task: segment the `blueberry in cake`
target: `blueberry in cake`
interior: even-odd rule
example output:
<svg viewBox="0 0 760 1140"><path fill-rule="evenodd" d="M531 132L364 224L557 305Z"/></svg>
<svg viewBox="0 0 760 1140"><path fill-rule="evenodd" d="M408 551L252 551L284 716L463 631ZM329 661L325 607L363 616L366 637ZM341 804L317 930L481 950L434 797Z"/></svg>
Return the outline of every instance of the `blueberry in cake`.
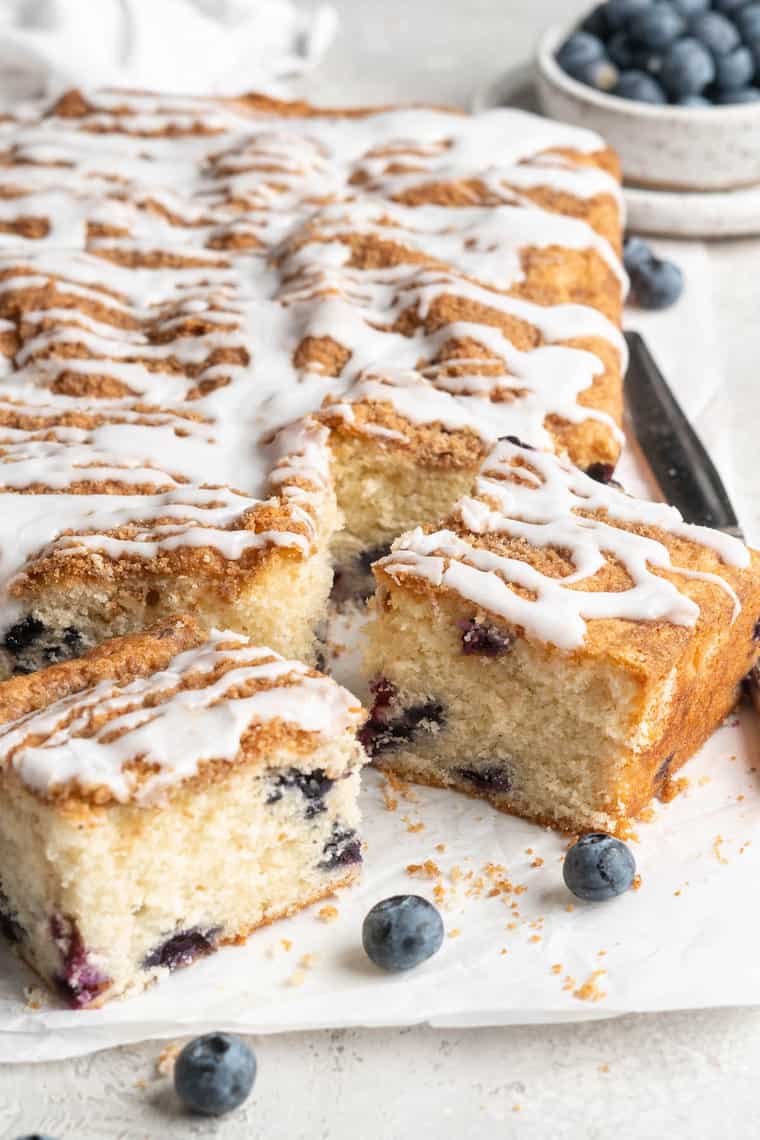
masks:
<svg viewBox="0 0 760 1140"><path fill-rule="evenodd" d="M138 634L106 642L83 657L0 683L0 904L3 929L25 960L74 1008L92 1007L145 986L227 943L242 942L255 928L301 908L357 879L361 861L357 800L363 751L355 736L363 715L356 699L328 678L229 632L205 632L191 619L178 618Z"/></svg>
<svg viewBox="0 0 760 1140"><path fill-rule="evenodd" d="M499 808L573 831L613 831L638 812L703 742L734 705L741 682L758 658L757 620L760 613L760 555L722 533L685 524L674 507L632 499L616 487L595 480L565 460L504 439L486 461L474 489L437 528L418 528L400 538L374 568L378 586L366 660L374 687L374 706L361 735L376 763L407 778L483 796Z"/></svg>
<svg viewBox="0 0 760 1140"><path fill-rule="evenodd" d="M624 348L618 327L625 280L620 264L621 213L618 162L597 135L505 109L473 117L433 109L333 112L254 96L222 100L126 92L71 92L47 108L3 118L0 187L0 675L28 672L180 612L193 612L207 627L232 628L289 656L314 656L314 628L324 616L335 557L348 591L365 589L370 558L408 526L440 517L469 486L490 445L509 429L570 455L583 466L617 459Z"/></svg>

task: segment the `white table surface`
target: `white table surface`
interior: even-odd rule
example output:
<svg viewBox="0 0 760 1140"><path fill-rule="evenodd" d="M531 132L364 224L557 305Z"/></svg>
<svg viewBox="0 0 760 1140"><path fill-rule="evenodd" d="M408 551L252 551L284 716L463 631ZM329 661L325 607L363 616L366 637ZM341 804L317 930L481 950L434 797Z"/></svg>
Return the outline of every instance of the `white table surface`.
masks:
<svg viewBox="0 0 760 1140"><path fill-rule="evenodd" d="M241 1111L216 1123L191 1118L179 1112L168 1079L155 1076L160 1043L113 1050L70 1062L0 1068L0 1137L38 1131L63 1138L265 1137L269 1140L413 1140L502 1137L529 1140L713 1140L721 1135L746 1140L760 1133L760 1010L738 1009L642 1016L571 1025L459 1031L417 1029L293 1034L256 1040L260 1072L254 1095ZM341 34L320 69L304 82L304 92L315 101L335 104L419 99L466 105L474 88L527 55L541 27L583 5L564 0L334 0L342 16ZM760 440L760 240L711 244L719 340L724 350L733 411L732 431L741 508L760 525L760 496L752 499Z"/></svg>

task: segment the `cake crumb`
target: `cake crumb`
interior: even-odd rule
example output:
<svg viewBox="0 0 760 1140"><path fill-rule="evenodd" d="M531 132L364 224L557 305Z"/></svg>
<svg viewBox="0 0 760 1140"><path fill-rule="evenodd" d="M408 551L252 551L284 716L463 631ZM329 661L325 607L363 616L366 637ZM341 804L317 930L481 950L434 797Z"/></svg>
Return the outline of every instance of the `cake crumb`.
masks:
<svg viewBox="0 0 760 1140"><path fill-rule="evenodd" d="M597 952L597 956L600 957L606 956L607 952L606 949L601 949Z"/></svg>
<svg viewBox="0 0 760 1140"><path fill-rule="evenodd" d="M48 997L46 991L35 985L25 986L23 991L25 999L25 1009L32 1011L36 1011L46 1006L48 1002Z"/></svg>
<svg viewBox="0 0 760 1140"><path fill-rule="evenodd" d="M512 1106L512 1112L514 1113L518 1113L522 1111L522 1106L518 1103L517 1103Z"/></svg>
<svg viewBox="0 0 760 1140"><path fill-rule="evenodd" d="M412 822L407 815L402 817L402 822L406 824L406 830L410 833L415 833L423 831L425 828L424 822L420 821Z"/></svg>
<svg viewBox="0 0 760 1140"><path fill-rule="evenodd" d="M752 844L752 840L746 840L741 846L739 850L739 854L742 855L746 849Z"/></svg>
<svg viewBox="0 0 760 1140"><path fill-rule="evenodd" d="M280 944L285 952L289 952L292 948L293 944L292 940L286 938L280 939Z"/></svg>
<svg viewBox="0 0 760 1140"><path fill-rule="evenodd" d="M608 1073L610 1070L609 1064L605 1062L606 1063L601 1063L598 1067L598 1071L602 1073Z"/></svg>
<svg viewBox="0 0 760 1140"><path fill-rule="evenodd" d="M541 935L537 934L533 934L528 940L532 943L540 943L541 941Z"/></svg>
<svg viewBox="0 0 760 1140"><path fill-rule="evenodd" d="M657 798L663 803L669 803L679 795L688 789L690 782L686 777L678 777L674 779L666 779L657 794Z"/></svg>
<svg viewBox="0 0 760 1140"><path fill-rule="evenodd" d="M544 865L544 859L537 856L531 862L531 867L538 868Z"/></svg>
<svg viewBox="0 0 760 1140"><path fill-rule="evenodd" d="M634 877L631 886L631 890L637 891L641 889L642 883L642 877L638 872Z"/></svg>
<svg viewBox="0 0 760 1140"><path fill-rule="evenodd" d="M500 951L500 955L505 957L508 953L508 949L503 947Z"/></svg>
<svg viewBox="0 0 760 1140"><path fill-rule="evenodd" d="M311 969L315 964L317 960L317 955L313 953L305 953L298 962L298 965L301 969L306 970Z"/></svg>
<svg viewBox="0 0 760 1140"><path fill-rule="evenodd" d="M574 904L570 903L568 903L565 908L567 912L572 912L574 909Z"/></svg>
<svg viewBox="0 0 760 1140"><path fill-rule="evenodd" d="M573 991L573 997L579 1000L597 1002L607 997L607 992L600 989L599 984L599 979L605 976L607 971L600 969L593 972L583 984Z"/></svg>
<svg viewBox="0 0 760 1140"><path fill-rule="evenodd" d="M339 916L339 912L337 907L333 905L325 905L320 908L318 912L318 917L322 922L327 923L334 922Z"/></svg>
<svg viewBox="0 0 760 1140"><path fill-rule="evenodd" d="M286 985L293 987L299 987L304 984L306 977L306 972L302 970L296 970L287 980Z"/></svg>
<svg viewBox="0 0 760 1140"><path fill-rule="evenodd" d="M566 975L564 979L562 987L563 991L567 991L574 990L576 985L575 979L571 975Z"/></svg>
<svg viewBox="0 0 760 1140"><path fill-rule="evenodd" d="M722 864L728 864L729 860L726 858L721 849L723 843L725 842L722 835L718 834L714 839L712 847L712 852L717 861Z"/></svg>
<svg viewBox="0 0 760 1140"><path fill-rule="evenodd" d="M562 971L562 963L556 963L552 965L551 970L552 974L559 975Z"/></svg>
<svg viewBox="0 0 760 1140"><path fill-rule="evenodd" d="M442 843L435 844L435 850L439 853L445 853L446 849L446 845Z"/></svg>
<svg viewBox="0 0 760 1140"><path fill-rule="evenodd" d="M420 864L409 864L406 868L407 873L411 876L417 876L427 878L437 878L441 877L441 871L437 864L432 860L429 859Z"/></svg>
<svg viewBox="0 0 760 1140"><path fill-rule="evenodd" d="M455 938L461 936L461 930L458 928L454 928L447 933L450 938Z"/></svg>
<svg viewBox="0 0 760 1140"><path fill-rule="evenodd" d="M163 1077L171 1077L173 1073L176 1060L182 1048L181 1044L177 1042L171 1042L160 1051L156 1064L156 1074Z"/></svg>
<svg viewBox="0 0 760 1140"><path fill-rule="evenodd" d="M705 786L711 782L712 778L710 775L704 774L700 776L697 782L699 787Z"/></svg>

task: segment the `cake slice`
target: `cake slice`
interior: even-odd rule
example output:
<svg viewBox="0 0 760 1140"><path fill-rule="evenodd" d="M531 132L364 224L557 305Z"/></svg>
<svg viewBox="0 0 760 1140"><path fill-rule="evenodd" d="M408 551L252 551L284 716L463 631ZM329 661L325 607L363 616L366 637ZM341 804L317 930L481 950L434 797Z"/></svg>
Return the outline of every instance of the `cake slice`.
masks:
<svg viewBox="0 0 760 1140"><path fill-rule="evenodd" d="M617 829L661 790L734 705L742 681L760 654L760 555L722 533L685 524L674 507L632 499L615 486L602 484L559 458L504 439L485 462L472 496L462 499L440 529L416 529L395 542L392 552L374 565L378 589L367 655L375 702L362 739L375 762L407 778L484 797L501 809L568 830Z"/></svg>
<svg viewBox="0 0 760 1140"><path fill-rule="evenodd" d="M229 632L206 634L190 619L180 618L141 634L106 642L87 656L0 684L0 903L3 929L23 957L73 1008L92 1007L144 987L225 943L241 943L254 929L306 906L356 879L361 861L357 800L363 751L355 736L364 714L354 698L330 679Z"/></svg>

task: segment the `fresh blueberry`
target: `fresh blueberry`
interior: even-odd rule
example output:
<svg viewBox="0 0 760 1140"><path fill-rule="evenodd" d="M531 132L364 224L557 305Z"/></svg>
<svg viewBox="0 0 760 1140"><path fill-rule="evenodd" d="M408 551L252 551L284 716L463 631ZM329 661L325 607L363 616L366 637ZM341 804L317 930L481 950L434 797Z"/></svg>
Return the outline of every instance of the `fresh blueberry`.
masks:
<svg viewBox="0 0 760 1140"><path fill-rule="evenodd" d="M427 900L417 895L401 895L388 898L374 905L363 920L362 939L364 950L373 963L386 971L395 972L404 971L415 967L433 956L441 948L444 931L442 919L437 909Z"/></svg>
<svg viewBox="0 0 760 1140"><path fill-rule="evenodd" d="M33 1133L35 1134L26 1134L22 1136L17 1137L16 1140L56 1140L48 1134Z"/></svg>
<svg viewBox="0 0 760 1140"><path fill-rule="evenodd" d="M623 259L626 272L631 273L637 266L650 260L653 255L650 245L642 238L635 236L630 236L625 240L623 250Z"/></svg>
<svg viewBox="0 0 760 1140"><path fill-rule="evenodd" d="M734 18L737 27L742 38L746 43L751 44L760 41L760 3L755 2L742 7Z"/></svg>
<svg viewBox="0 0 760 1140"><path fill-rule="evenodd" d="M636 873L636 865L633 855L627 845L618 839L606 833L590 833L580 837L567 853L563 865L563 875L566 886L575 896L588 901L603 901L624 893L631 887Z"/></svg>
<svg viewBox="0 0 760 1140"><path fill-rule="evenodd" d="M740 90L751 83L755 69L755 63L752 53L748 47L740 46L727 55L717 57L715 61L715 84L717 89L724 92Z"/></svg>
<svg viewBox="0 0 760 1140"><path fill-rule="evenodd" d="M676 101L677 105L685 107L701 107L699 108L711 107L714 105L710 99L702 95L695 94L680 96Z"/></svg>
<svg viewBox="0 0 760 1140"><path fill-rule="evenodd" d="M606 46L609 57L620 70L629 70L637 64L637 54L635 46L624 31L618 31L611 36Z"/></svg>
<svg viewBox="0 0 760 1140"><path fill-rule="evenodd" d="M754 103L760 101L760 89L753 87L747 87L740 90L717 93L716 101L718 104L725 105L750 103Z"/></svg>
<svg viewBox="0 0 760 1140"><path fill-rule="evenodd" d="M617 67L608 59L600 59L591 62L579 68L574 74L575 78L587 85L601 91L612 91L616 85L619 75Z"/></svg>
<svg viewBox="0 0 760 1140"><path fill-rule="evenodd" d="M746 5L747 0L712 0L712 7L717 11L727 15L734 16L742 7Z"/></svg>
<svg viewBox="0 0 760 1140"><path fill-rule="evenodd" d="M557 54L558 63L564 71L573 76L577 76L582 69L595 62L604 58L605 53L602 41L595 36L585 32L574 32L562 45Z"/></svg>
<svg viewBox="0 0 760 1140"><path fill-rule="evenodd" d="M623 71L613 92L622 98L655 104L663 104L667 102L665 92L659 82L645 72L635 69Z"/></svg>
<svg viewBox="0 0 760 1140"><path fill-rule="evenodd" d="M668 93L676 99L686 95L700 94L715 78L716 66L712 56L700 41L692 37L686 37L673 44L665 56L660 78Z"/></svg>
<svg viewBox="0 0 760 1140"><path fill-rule="evenodd" d="M687 19L701 12L708 10L710 6L709 0L673 0L674 6L681 15Z"/></svg>
<svg viewBox="0 0 760 1140"><path fill-rule="evenodd" d="M727 54L735 49L740 43L740 36L735 25L724 16L717 12L709 11L697 15L689 23L690 34L695 37L715 56Z"/></svg>
<svg viewBox="0 0 760 1140"><path fill-rule="evenodd" d="M185 1106L197 1113L216 1116L232 1111L244 1102L253 1088L257 1066L254 1053L240 1037L223 1033L213 1033L193 1039L183 1048L177 1059L174 1071L175 1090Z"/></svg>
<svg viewBox="0 0 760 1140"><path fill-rule="evenodd" d="M635 15L630 22L630 33L633 39L643 46L655 50L663 50L686 31L686 22L677 9L669 3L659 3L643 10Z"/></svg>
<svg viewBox="0 0 760 1140"><path fill-rule="evenodd" d="M618 30L626 26L636 14L650 7L650 0L609 0L604 6L604 15L608 28L612 31Z"/></svg>
<svg viewBox="0 0 760 1140"><path fill-rule="evenodd" d="M633 268L630 273L632 292L639 306L644 309L658 310L668 308L676 302L682 293L683 285L683 277L681 269L672 262L652 256L648 261L642 261Z"/></svg>
<svg viewBox="0 0 760 1140"><path fill-rule="evenodd" d="M606 15L604 4L599 4L581 22L580 29L593 35L602 40L606 39L609 32L609 27Z"/></svg>

